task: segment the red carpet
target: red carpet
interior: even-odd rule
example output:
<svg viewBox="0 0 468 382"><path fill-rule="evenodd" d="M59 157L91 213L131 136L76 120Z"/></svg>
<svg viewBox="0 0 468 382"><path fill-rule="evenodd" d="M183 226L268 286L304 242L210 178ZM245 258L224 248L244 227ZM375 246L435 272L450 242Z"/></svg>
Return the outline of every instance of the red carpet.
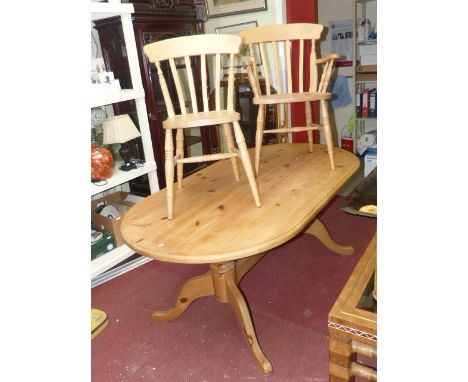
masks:
<svg viewBox="0 0 468 382"><path fill-rule="evenodd" d="M182 284L190 277L208 271L208 265L182 265L152 261L113 280L92 289L92 307L106 311L109 318L108 327L92 341L92 381L97 382L136 381L197 381L201 382L234 381L328 381L327 315L337 297L376 229L376 220L344 213L340 208L342 199L337 197L324 211L320 217L338 243L354 245L356 252L355 256L339 256L329 251L314 237L304 234L267 254L243 279L240 286L249 304L260 346L273 365L273 373L267 377L262 374L245 342L239 323L229 305L219 303L212 297L205 297L194 302L180 318L173 322L159 323L151 321L151 312L156 309L161 310L171 307Z"/></svg>

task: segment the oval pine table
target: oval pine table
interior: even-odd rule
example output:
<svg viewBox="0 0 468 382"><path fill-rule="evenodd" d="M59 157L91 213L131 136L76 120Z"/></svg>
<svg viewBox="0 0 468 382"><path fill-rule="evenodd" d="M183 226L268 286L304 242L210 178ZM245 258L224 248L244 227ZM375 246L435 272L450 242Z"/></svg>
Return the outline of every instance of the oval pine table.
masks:
<svg viewBox="0 0 468 382"><path fill-rule="evenodd" d="M241 279L269 250L282 244L304 231L315 236L328 248L341 255L353 255L353 247L336 243L323 223L316 217L359 168L359 160L351 153L339 148L334 148L336 171L330 169L329 158L325 145L315 145L312 153L308 152L308 144L282 144L263 146L261 171L257 179L263 207L256 208L245 174L236 183L230 161L220 161L184 179L182 190L175 186L175 199L174 220L167 220L166 193L165 189L149 196L130 209L121 222L121 232L126 244L137 253L161 261L190 264L210 263L210 271L187 281L181 289L173 308L166 311L153 311L152 318L157 321L168 321L178 318L197 297L214 296L218 301L230 304L237 316L254 356L264 373L271 373L272 366L261 349L257 340L248 306L238 286Z"/></svg>

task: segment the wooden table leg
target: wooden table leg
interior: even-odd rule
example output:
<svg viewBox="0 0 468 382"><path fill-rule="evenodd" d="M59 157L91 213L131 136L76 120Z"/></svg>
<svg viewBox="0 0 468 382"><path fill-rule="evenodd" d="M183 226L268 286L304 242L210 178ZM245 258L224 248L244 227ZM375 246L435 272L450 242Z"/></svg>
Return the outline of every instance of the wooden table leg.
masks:
<svg viewBox="0 0 468 382"><path fill-rule="evenodd" d="M354 382L355 378L350 372L352 362L356 360L356 356L353 352L350 339L330 334L329 337L329 382Z"/></svg>
<svg viewBox="0 0 468 382"><path fill-rule="evenodd" d="M350 245L341 245L336 242L332 237L330 233L324 223L320 220L317 217L305 231L305 232L314 236L323 244L330 250L338 254L343 255L354 255L354 247Z"/></svg>
<svg viewBox="0 0 468 382"><path fill-rule="evenodd" d="M271 373L272 369L272 365L263 353L257 340L252 320L246 301L238 287L238 283L245 273L253 267L266 253L264 253L244 259L239 262L238 270L235 262L231 261L215 264L211 264L210 271L202 275L190 279L184 284L179 293L174 307L165 311L155 311L151 314L154 321L170 321L179 317L196 298L213 295L220 302L230 304L238 319L246 339L256 360L265 374Z"/></svg>
<svg viewBox="0 0 468 382"><path fill-rule="evenodd" d="M235 261L236 265L235 269L237 281L239 284L241 280L246 273L264 257L267 253L268 252L264 252L259 254L240 259Z"/></svg>
<svg viewBox="0 0 468 382"><path fill-rule="evenodd" d="M238 287L238 283L236 273L236 266L234 260L229 262L211 265L215 298L219 301L225 303L229 303L236 314L248 344L257 362L265 374L271 373L272 369L272 365L263 353L257 340L256 335L247 304L241 292ZM257 261L261 258L260 256ZM251 265L252 266L257 262Z"/></svg>
<svg viewBox="0 0 468 382"><path fill-rule="evenodd" d="M211 272L204 273L205 274L191 278L184 284L179 293L174 307L166 311L154 311L152 314L152 319L156 321L170 321L179 317L196 298L214 295Z"/></svg>

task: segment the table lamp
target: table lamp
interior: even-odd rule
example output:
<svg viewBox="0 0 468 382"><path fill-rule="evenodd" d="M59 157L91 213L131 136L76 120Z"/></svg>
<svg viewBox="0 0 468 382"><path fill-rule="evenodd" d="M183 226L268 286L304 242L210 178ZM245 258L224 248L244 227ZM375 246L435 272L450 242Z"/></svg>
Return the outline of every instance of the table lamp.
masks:
<svg viewBox="0 0 468 382"><path fill-rule="evenodd" d="M120 143L121 145L119 152L124 162L120 167L121 170L126 171L137 168L136 164L130 162L131 149L128 144L129 141L140 136L140 133L127 113L109 118L103 122L103 144L111 144Z"/></svg>

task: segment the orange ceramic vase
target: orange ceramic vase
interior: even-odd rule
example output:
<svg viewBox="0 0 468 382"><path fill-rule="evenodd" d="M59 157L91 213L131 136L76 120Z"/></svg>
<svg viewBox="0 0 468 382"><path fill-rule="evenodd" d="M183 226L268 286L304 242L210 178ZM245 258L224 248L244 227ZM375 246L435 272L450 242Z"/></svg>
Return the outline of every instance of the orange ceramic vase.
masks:
<svg viewBox="0 0 468 382"><path fill-rule="evenodd" d="M111 151L105 148L97 146L93 143L91 146L91 181L100 181L105 180L111 177L113 172L113 157Z"/></svg>

